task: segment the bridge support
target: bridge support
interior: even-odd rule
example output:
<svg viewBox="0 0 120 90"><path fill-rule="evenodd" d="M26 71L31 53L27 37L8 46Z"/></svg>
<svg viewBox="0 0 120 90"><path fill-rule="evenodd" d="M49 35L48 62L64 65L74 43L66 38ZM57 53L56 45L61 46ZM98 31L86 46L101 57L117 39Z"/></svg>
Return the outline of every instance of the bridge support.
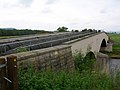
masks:
<svg viewBox="0 0 120 90"><path fill-rule="evenodd" d="M97 71L99 71L103 73L109 74L109 66L110 60L108 55L102 53L98 53L97 56L96 67Z"/></svg>
<svg viewBox="0 0 120 90"><path fill-rule="evenodd" d="M112 50L112 43L110 42L111 43L107 43L106 47L101 47L100 51L104 51L111 52Z"/></svg>

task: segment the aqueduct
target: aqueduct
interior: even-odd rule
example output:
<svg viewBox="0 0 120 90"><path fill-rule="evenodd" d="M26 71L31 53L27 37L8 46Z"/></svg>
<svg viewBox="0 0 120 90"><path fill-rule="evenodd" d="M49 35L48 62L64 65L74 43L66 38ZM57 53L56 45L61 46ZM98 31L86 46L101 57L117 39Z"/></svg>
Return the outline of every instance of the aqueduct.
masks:
<svg viewBox="0 0 120 90"><path fill-rule="evenodd" d="M113 44L109 43L109 39L105 32L88 31L90 32L70 32L58 34L49 35L41 36L34 36L27 38L29 37L23 37L19 39L19 38L0 40L0 69L2 73L2 75L0 78L0 80L9 82L9 84L13 88L18 88L18 86L17 69L20 65L21 69L27 69L28 67L28 65L32 65L36 70L42 70L40 71L47 70L57 71L62 70L75 70L75 61L73 57L74 54L79 52L84 55L84 58L80 60L84 61L81 63L89 67L85 69L88 69L94 67L93 62L94 64L94 60L97 60L95 65L97 70L107 73L109 73L109 57L106 55L99 53L101 51L112 51L112 45ZM25 52L14 52L17 50L24 50L25 48ZM5 83L5 88L8 84L8 83ZM85 63L89 61L91 63ZM15 89L13 90L17 90L19 89ZM12 81L12 85L11 83Z"/></svg>
<svg viewBox="0 0 120 90"><path fill-rule="evenodd" d="M87 36L83 38L79 38L75 40L64 43L70 45L71 45L71 49L73 54L80 51L84 56L85 56L87 53L92 52L96 55L94 56L97 56L97 53L101 51L111 51L112 49L112 45L109 43L107 43L109 40L108 36L104 33L98 33L100 34L95 34L95 35L88 37L90 36Z"/></svg>
<svg viewBox="0 0 120 90"><path fill-rule="evenodd" d="M96 32L92 31L94 32L70 32L59 34L49 35L41 37L35 37L23 40L18 39L20 40L13 39L16 40L12 42L10 41L6 41L5 43L1 42L0 49L3 54L6 52L10 55L1 56L1 58L5 58L11 56L16 56L17 58L17 62L18 66L21 66L21 64L23 68L27 67L27 64L31 64L36 67L34 68L41 69L50 69L57 70L67 68L67 69L74 68L74 64L73 55L78 52L81 52L84 56L84 57L89 54L91 55L93 54L97 60L99 64L103 64L103 62L106 63L108 59L108 57L99 53L101 51L112 51L112 44L107 42L109 42L109 39L106 33L102 32ZM23 52L12 54L11 53L11 49L15 51L16 47L22 47L29 51L25 52ZM106 68L107 68L107 65L104 65L99 67Z"/></svg>

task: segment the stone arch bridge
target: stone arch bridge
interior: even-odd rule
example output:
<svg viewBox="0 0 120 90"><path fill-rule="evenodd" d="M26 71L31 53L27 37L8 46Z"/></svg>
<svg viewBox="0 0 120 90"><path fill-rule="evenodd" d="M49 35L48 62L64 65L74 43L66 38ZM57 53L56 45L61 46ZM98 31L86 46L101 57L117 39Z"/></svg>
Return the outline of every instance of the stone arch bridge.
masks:
<svg viewBox="0 0 120 90"><path fill-rule="evenodd" d="M90 32L71 32L56 34L41 36L24 37L20 38L8 39L0 40L0 69L3 74L0 78L0 82L4 81L4 79L7 80L7 84L5 86L7 85L17 88L17 65L19 68L19 66L23 69L27 69L28 67L28 65L32 65L35 69L40 70L48 70L57 71L66 69L69 70L74 70L75 66L74 65L74 60L72 56L74 55L74 53L80 52L85 56L90 53L90 57L92 53L96 58L98 62L97 61L98 70L105 72L108 72L109 70L109 66L107 62L109 61L108 57L106 55L102 55L98 52L103 51L112 51L112 45L109 41L109 39L105 32L88 31ZM16 53L15 51L20 49L24 49L27 51L25 52L18 52ZM2 69L3 67L4 71ZM8 78L6 77L7 75L8 77ZM1 82L0 85L2 85ZM13 84L10 83L12 82ZM19 89L14 89L17 90Z"/></svg>
<svg viewBox="0 0 120 90"><path fill-rule="evenodd" d="M106 33L102 32L104 33L100 33L90 36L89 35L82 38L78 38L78 39L67 42L65 42L65 44L70 45L71 45L71 49L73 54L77 54L75 53L80 52L85 56L87 53L92 52L94 53L97 58L97 56L98 52L103 51L109 51L107 52L112 51L112 45L109 41L109 38Z"/></svg>
<svg viewBox="0 0 120 90"><path fill-rule="evenodd" d="M102 51L112 51L112 45L109 41L109 38L106 33L102 32L98 32L94 31L90 32L90 31L88 32L71 32L56 34L41 36L42 37L36 36L27 38L22 37L22 39L14 38L14 40L10 40L0 41L0 55L4 55L0 57L1 58L5 58L12 55L12 56L16 56L17 58L18 65L22 65L25 69L27 65L25 64L30 64L30 63L36 67L38 69L45 69L43 70L50 69L57 70L65 68L70 68L74 67L74 63L73 58L72 56L76 53L80 51L84 56L84 57L89 53L90 53L94 54L98 61L103 61L101 62L98 62L104 64L102 62L107 60L108 60L108 57L104 56L105 55L99 56L99 52ZM15 49L17 49L20 47L24 48L28 51L27 52L15 53L13 53ZM108 67L105 64L105 68ZM100 67L102 67L104 68L103 66Z"/></svg>

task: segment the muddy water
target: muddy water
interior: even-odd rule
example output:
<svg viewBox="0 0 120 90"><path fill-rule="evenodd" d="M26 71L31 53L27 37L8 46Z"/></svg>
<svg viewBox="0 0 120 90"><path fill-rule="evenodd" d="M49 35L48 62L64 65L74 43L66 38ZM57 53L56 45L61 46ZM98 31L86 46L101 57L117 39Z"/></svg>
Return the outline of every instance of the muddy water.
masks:
<svg viewBox="0 0 120 90"><path fill-rule="evenodd" d="M118 72L120 72L120 59L111 59L109 63L110 73L110 74L114 74L113 75L117 73Z"/></svg>

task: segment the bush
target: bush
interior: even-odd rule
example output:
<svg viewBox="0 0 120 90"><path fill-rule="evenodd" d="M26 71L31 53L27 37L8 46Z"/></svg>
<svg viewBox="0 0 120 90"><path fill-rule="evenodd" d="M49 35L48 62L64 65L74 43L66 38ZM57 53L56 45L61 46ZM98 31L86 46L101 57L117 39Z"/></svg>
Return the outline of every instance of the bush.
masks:
<svg viewBox="0 0 120 90"><path fill-rule="evenodd" d="M74 56L75 67L78 71L82 72L83 71L87 71L85 70L90 71L94 70L95 62L96 61L95 57L91 52L89 53L84 57L83 56L80 52Z"/></svg>
<svg viewBox="0 0 120 90"><path fill-rule="evenodd" d="M82 62L83 58L81 54L82 53L78 53L75 57L75 64L76 70L72 72L64 71L55 72L47 71L36 71L30 66L25 70L21 70L23 69L19 68L19 90L120 90L120 76L119 74L114 78L107 76L108 75L98 73L98 72L86 70L85 63Z"/></svg>
<svg viewBox="0 0 120 90"><path fill-rule="evenodd" d="M85 71L81 73L77 72L79 71L71 72L67 72L63 71L57 72L35 72L33 69L29 68L25 71L21 70L19 72L19 90L118 90L119 87L120 89L120 86L117 84L120 83L117 79L113 81L113 79L103 74L101 74L94 72L92 73Z"/></svg>

